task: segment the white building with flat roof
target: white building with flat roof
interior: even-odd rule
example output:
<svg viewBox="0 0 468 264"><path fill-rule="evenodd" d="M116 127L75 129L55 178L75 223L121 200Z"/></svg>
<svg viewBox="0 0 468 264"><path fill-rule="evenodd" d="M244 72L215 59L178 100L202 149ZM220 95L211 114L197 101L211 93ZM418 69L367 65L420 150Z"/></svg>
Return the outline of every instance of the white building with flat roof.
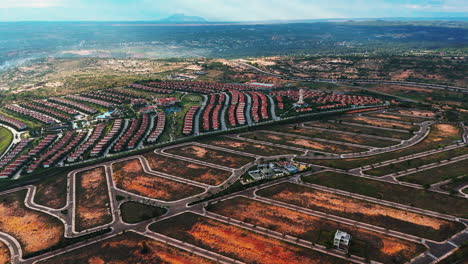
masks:
<svg viewBox="0 0 468 264"><path fill-rule="evenodd" d="M350 234L347 233L339 230L337 230L334 237L334 245L337 249L342 250L346 252L348 252L351 238Z"/></svg>

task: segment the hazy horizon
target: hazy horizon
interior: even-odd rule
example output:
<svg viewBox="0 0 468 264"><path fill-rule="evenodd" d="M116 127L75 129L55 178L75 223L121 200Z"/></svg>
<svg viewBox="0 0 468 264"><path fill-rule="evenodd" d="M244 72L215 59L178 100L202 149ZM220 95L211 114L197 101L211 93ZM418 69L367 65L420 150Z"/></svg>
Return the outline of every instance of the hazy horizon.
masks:
<svg viewBox="0 0 468 264"><path fill-rule="evenodd" d="M372 19L401 17L399 18L422 18L433 19L450 17L463 18L468 17L468 7L464 0L385 0L378 1L366 0L331 0L325 3L315 0L293 0L289 1L273 0L228 0L224 1L206 0L195 1L187 0L174 0L170 2L162 1L138 0L130 2L115 0L104 0L97 2L85 0L0 0L0 22L55 21L71 21L75 22L86 21L157 21L175 14L182 14L201 17L211 22L241 22L295 20L336 19L357 19L361 18Z"/></svg>

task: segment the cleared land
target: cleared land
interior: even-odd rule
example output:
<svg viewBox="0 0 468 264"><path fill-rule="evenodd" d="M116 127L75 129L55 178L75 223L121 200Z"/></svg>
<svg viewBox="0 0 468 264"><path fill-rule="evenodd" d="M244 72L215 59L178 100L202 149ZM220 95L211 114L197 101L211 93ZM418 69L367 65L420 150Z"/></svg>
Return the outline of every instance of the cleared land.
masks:
<svg viewBox="0 0 468 264"><path fill-rule="evenodd" d="M47 179L37 185L36 193L34 199L35 203L48 207L55 209L61 208L65 206L67 201L67 173L61 173L61 174Z"/></svg>
<svg viewBox="0 0 468 264"><path fill-rule="evenodd" d="M389 263L396 258L401 258L395 263L402 263L409 260L424 250L422 246L415 243L387 236L364 229L359 228L307 214L295 211L282 207L268 204L243 197L236 197L211 205L209 210L222 215L255 225L270 229L278 232L297 237L316 243L324 245L329 245L332 241L332 237L324 234L333 234L336 230L340 230L350 233L354 240L354 244L350 249L350 253L356 255L381 262L385 263Z"/></svg>
<svg viewBox="0 0 468 264"><path fill-rule="evenodd" d="M291 183L284 183L276 185L257 191L257 195L287 203L330 214L336 215L361 222L366 223L417 236L437 241L442 241L465 228L462 224L407 211L363 200L335 194L304 186Z"/></svg>
<svg viewBox="0 0 468 264"><path fill-rule="evenodd" d="M323 264L327 263L334 264L347 263L347 261L315 251L290 244L231 225L195 214L191 213L185 213L174 217L158 222L150 226L151 230L176 239L182 240L188 243L246 263L260 263L293 264L306 263Z"/></svg>
<svg viewBox="0 0 468 264"><path fill-rule="evenodd" d="M13 139L13 135L9 130L5 128L0 126L0 156L6 150L12 141Z"/></svg>
<svg viewBox="0 0 468 264"><path fill-rule="evenodd" d="M98 167L93 169L87 170L76 174L76 218L75 227L76 231L81 231L103 225L112 222L112 217L110 213L110 202L106 178L104 167Z"/></svg>
<svg viewBox="0 0 468 264"><path fill-rule="evenodd" d="M7 233L17 239L20 244L25 255L38 252L47 249L56 245L62 240L64 232L64 227L62 222L52 216L33 210L29 209L24 205L24 201L27 191L25 190L1 196L0 199L0 231Z"/></svg>
<svg viewBox="0 0 468 264"><path fill-rule="evenodd" d="M463 155L468 154L468 146L463 146L463 147L424 156L395 163L365 171L365 173L370 175L377 176L382 176L407 170L413 168L417 168L421 166L438 162L445 160L449 160L452 158Z"/></svg>
<svg viewBox="0 0 468 264"><path fill-rule="evenodd" d="M468 175L468 159L460 161L438 167L431 169L425 170L398 178L398 180L419 184L421 185L432 184L450 179L457 178L461 176L465 176Z"/></svg>
<svg viewBox="0 0 468 264"><path fill-rule="evenodd" d="M418 117L425 117L432 118L436 116L436 113L428 110L416 110L418 109L411 110L407 110L401 109L403 110L397 110L396 112L400 114L413 116Z"/></svg>
<svg viewBox="0 0 468 264"><path fill-rule="evenodd" d="M253 132L242 134L242 137L257 140L278 144L313 150L326 152L331 153L346 153L361 152L367 149L349 146L330 143L323 142L310 139L306 139L293 136L295 135L288 136L261 131L256 131L258 132Z"/></svg>
<svg viewBox="0 0 468 264"><path fill-rule="evenodd" d="M455 189L461 186L464 186L464 184L468 183L468 175L463 176L458 178L452 178L449 183L445 184L440 186L441 189L444 190L451 192L455 191ZM465 194L468 190L464 190Z"/></svg>
<svg viewBox="0 0 468 264"><path fill-rule="evenodd" d="M339 122L307 122L305 126L317 127L338 130L348 132L378 136L399 139L407 139L412 138L413 134L409 132L401 132L391 131L376 127L374 128L358 126L338 123Z"/></svg>
<svg viewBox="0 0 468 264"><path fill-rule="evenodd" d="M146 173L143 170L140 161L137 159L130 160L112 164L113 174L113 179L117 187L123 190L147 197L167 201L173 201L189 197L203 192L204 190L201 188L175 181L167 179Z"/></svg>
<svg viewBox="0 0 468 264"><path fill-rule="evenodd" d="M214 262L185 251L176 248L133 232L127 232L127 233L113 237L109 239L96 243L87 246L73 251L62 254L40 262L42 264L48 264L79 263L100 264L107 263L112 264L135 263L143 263L186 264L198 263L203 264L214 263Z"/></svg>
<svg viewBox="0 0 468 264"><path fill-rule="evenodd" d="M468 200L463 198L447 195L425 190L413 188L405 186L378 181L350 175L331 172L322 172L302 178L306 182L342 190L362 195L420 208L434 211L459 217L468 217L468 210L462 210L459 208L468 208Z"/></svg>
<svg viewBox="0 0 468 264"><path fill-rule="evenodd" d="M251 162L255 161L255 158L240 155L223 151L202 147L195 145L186 145L178 147L167 149L166 152L169 153L194 159L203 161L214 164L232 168L239 168Z"/></svg>
<svg viewBox="0 0 468 264"><path fill-rule="evenodd" d="M231 176L231 172L194 163L161 155L157 154L153 152L149 152L143 155L147 160L152 170L179 177L211 185L218 185L224 182Z"/></svg>
<svg viewBox="0 0 468 264"><path fill-rule="evenodd" d="M411 116L397 115L389 113L369 113L371 114L366 114L366 116L374 117L384 119L401 121L406 122L414 123L418 123L430 120L431 119L414 117Z"/></svg>
<svg viewBox="0 0 468 264"><path fill-rule="evenodd" d="M395 151L367 157L360 158L323 160L315 160L296 158L299 160L310 163L331 167L343 169L350 169L364 166L378 163L387 160L399 158L405 156L438 148L454 144L454 142L461 139L461 129L455 125L447 124L436 124L431 129L427 137L417 144L410 147Z"/></svg>
<svg viewBox="0 0 468 264"><path fill-rule="evenodd" d="M120 207L122 218L124 222L129 223L136 223L140 222L163 215L167 212L167 209L159 207L156 207L136 202L124 202Z"/></svg>
<svg viewBox="0 0 468 264"><path fill-rule="evenodd" d="M318 130L311 127L304 127L297 125L285 125L283 126L278 126L271 129L271 130L279 132L295 134L317 138L320 138L330 140L339 141L347 143L358 144L367 146L378 147L385 147L395 145L398 143L394 141L386 141L381 139L377 139L363 136L355 135L342 134L335 132Z"/></svg>
<svg viewBox="0 0 468 264"><path fill-rule="evenodd" d="M253 154L263 156L272 156L290 154L302 154L303 152L296 151L288 149L275 147L272 146L245 141L228 137L217 137L219 138L203 140L199 141L201 143L212 145L225 148L234 150Z"/></svg>
<svg viewBox="0 0 468 264"><path fill-rule="evenodd" d="M0 264L4 264L11 263L11 255L9 249L6 244L5 244L0 241Z"/></svg>
<svg viewBox="0 0 468 264"><path fill-rule="evenodd" d="M368 118L364 116L357 116L353 117L347 117L340 119L340 120L353 123L367 125L386 128L398 129L412 131L410 130L417 131L419 127L409 124L404 124L396 122L390 120L380 119L379 120L375 119Z"/></svg>

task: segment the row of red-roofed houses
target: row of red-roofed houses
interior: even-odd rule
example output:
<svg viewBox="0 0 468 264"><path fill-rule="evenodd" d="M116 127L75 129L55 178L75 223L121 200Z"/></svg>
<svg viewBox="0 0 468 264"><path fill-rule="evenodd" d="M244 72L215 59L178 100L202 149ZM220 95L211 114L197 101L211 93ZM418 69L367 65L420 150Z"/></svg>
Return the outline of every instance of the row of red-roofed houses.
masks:
<svg viewBox="0 0 468 264"><path fill-rule="evenodd" d="M138 118L134 118L133 120L132 118L130 125L120 138L117 140L116 144L112 147L112 151L115 152L119 152L123 150L125 148L124 147L133 134L137 131L139 122L139 120Z"/></svg>
<svg viewBox="0 0 468 264"><path fill-rule="evenodd" d="M236 124L243 125L246 123L245 116L246 97L243 93L235 90L230 90L231 96L231 103L228 110L228 116L229 122L231 126L236 126Z"/></svg>
<svg viewBox="0 0 468 264"><path fill-rule="evenodd" d="M91 135L88 139L71 153L69 155L67 158L67 162L75 162L75 161L84 159L84 155L103 135L106 125L102 123L96 126Z"/></svg>
<svg viewBox="0 0 468 264"><path fill-rule="evenodd" d="M92 149L90 153L91 156L96 157L94 156L99 156L104 150L115 138L120 132L123 127L123 120L121 119L116 119L111 129Z"/></svg>
<svg viewBox="0 0 468 264"><path fill-rule="evenodd" d="M2 123L8 126L10 126L14 128L19 131L25 130L27 129L27 125L24 123L16 119L0 114L0 123Z"/></svg>
<svg viewBox="0 0 468 264"><path fill-rule="evenodd" d="M165 128L166 118L166 116L164 112L158 112L153 118L158 121L157 122L153 127L153 129L150 133L146 140L149 143L155 143L160 136L161 136Z"/></svg>
<svg viewBox="0 0 468 264"><path fill-rule="evenodd" d="M189 135L193 132L194 122L194 117L199 107L197 106L191 106L187 113L186 114L184 120L183 134L185 135Z"/></svg>
<svg viewBox="0 0 468 264"><path fill-rule="evenodd" d="M152 87L146 85L136 84L130 84L129 87L132 88L139 90L142 90L157 93L161 93L166 94L173 93L173 90L167 89L158 88Z"/></svg>
<svg viewBox="0 0 468 264"><path fill-rule="evenodd" d="M185 91L205 93L206 94L218 92L232 90L248 90L257 88L259 87L255 85L235 84L207 82L175 81L167 81L163 82L151 82L147 84L151 86L162 89L178 90Z"/></svg>
<svg viewBox="0 0 468 264"><path fill-rule="evenodd" d="M74 134L74 132L73 131L69 131L64 134L54 145L49 145L47 151L43 154L37 159L35 159L28 167L26 172L31 173L37 169L42 164L52 156L56 154L58 151L66 146L66 144L70 142Z"/></svg>
<svg viewBox="0 0 468 264"><path fill-rule="evenodd" d="M148 114L143 114L141 120L140 125L137 132L131 137L127 145L128 150L129 149L133 149L137 147L139 143L145 136L148 132L150 128L150 115Z"/></svg>
<svg viewBox="0 0 468 264"><path fill-rule="evenodd" d="M224 105L225 99L226 99L225 95L221 93L219 96L218 100L218 104L215 107L212 113L212 123L211 125L213 130L218 130L220 127L220 115L221 109Z"/></svg>
<svg viewBox="0 0 468 264"><path fill-rule="evenodd" d="M48 107L44 107L31 103L22 103L21 106L26 108L40 112L45 113L50 116L59 120L66 121L68 121L72 119L72 117L68 115L62 113L53 109Z"/></svg>
<svg viewBox="0 0 468 264"><path fill-rule="evenodd" d="M79 114L79 112L74 109L58 104L44 100L35 100L34 103L54 109L58 109L60 111L70 115L75 116Z"/></svg>
<svg viewBox="0 0 468 264"><path fill-rule="evenodd" d="M5 168L0 174L0 178L8 178L13 176L28 162L35 156L37 156L53 143L57 136L55 135L48 135L40 141L37 145L26 153L21 155L21 156L7 166ZM20 146L20 150L16 150L15 156L27 147L31 141L30 139L23 139L21 142L22 146Z"/></svg>
<svg viewBox="0 0 468 264"><path fill-rule="evenodd" d="M336 102L348 105L370 105L383 103L384 102L380 99L376 98L367 96L355 95L348 95L338 94L332 93L334 94L327 94L329 95L319 97L315 100L312 101L319 104L326 104L334 102Z"/></svg>
<svg viewBox="0 0 468 264"><path fill-rule="evenodd" d="M94 108L87 105L70 100L64 98L52 97L54 98L49 98L48 100L56 102L60 104L62 104L74 107L86 113L93 114L97 113L98 111L98 110Z"/></svg>
<svg viewBox="0 0 468 264"><path fill-rule="evenodd" d="M68 143L65 147L61 149L46 161L43 163L43 167L46 168L50 167L57 163L63 158L67 156L70 152L79 146L86 136L87 133L84 131L80 131L77 135L75 134L71 142Z"/></svg>
<svg viewBox="0 0 468 264"><path fill-rule="evenodd" d="M101 91L91 91L93 92L83 93L79 95L89 98L96 99L113 104L122 104L126 102L127 100L124 98L120 98L123 96L119 95L109 95Z"/></svg>
<svg viewBox="0 0 468 264"><path fill-rule="evenodd" d="M209 97L209 101L205 108L204 109L202 119L202 125L204 130L209 130L210 128L210 115L216 103L216 94L210 94Z"/></svg>
<svg viewBox="0 0 468 264"><path fill-rule="evenodd" d="M11 104L10 105L6 105L5 108L11 111L30 117L39 121L46 124L52 124L57 123L55 119L42 113L38 112L19 106Z"/></svg>
<svg viewBox="0 0 468 264"><path fill-rule="evenodd" d="M0 172L3 172L7 165L15 159L19 153L20 153L27 148L27 147L31 142L31 140L27 139L22 139L10 149L10 150L0 161L0 168L5 168ZM0 176L5 178L9 176L7 175L3 175L5 176Z"/></svg>
<svg viewBox="0 0 468 264"><path fill-rule="evenodd" d="M249 93L251 96L252 100L251 113L250 113L254 122L258 122L260 121L260 117L258 112L259 108L259 98L257 93L253 92L249 92Z"/></svg>
<svg viewBox="0 0 468 264"><path fill-rule="evenodd" d="M67 95L66 98L67 98L79 101L86 102L98 105L104 107L108 108L112 108L114 105L113 103L105 101L98 99L90 98L79 95Z"/></svg>
<svg viewBox="0 0 468 264"><path fill-rule="evenodd" d="M284 110L284 103L282 97L280 95L276 95L276 96L277 108L280 110Z"/></svg>

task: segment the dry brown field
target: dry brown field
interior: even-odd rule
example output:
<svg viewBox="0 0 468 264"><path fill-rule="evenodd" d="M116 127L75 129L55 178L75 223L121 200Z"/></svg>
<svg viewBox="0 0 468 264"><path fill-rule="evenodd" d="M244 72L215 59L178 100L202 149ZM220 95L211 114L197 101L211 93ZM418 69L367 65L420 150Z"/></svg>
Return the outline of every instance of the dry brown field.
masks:
<svg viewBox="0 0 468 264"><path fill-rule="evenodd" d="M175 181L167 179L146 173L143 171L141 163L138 159L135 159L126 161L114 163L112 167L113 171L113 179L117 187L123 190L150 198L167 201L173 201L189 197L203 192L204 190L201 188Z"/></svg>
<svg viewBox="0 0 468 264"><path fill-rule="evenodd" d="M231 175L230 171L223 170L206 166L177 159L149 152L144 155L149 164L149 165L152 170L187 179L211 185L218 185L222 183L228 179Z"/></svg>

